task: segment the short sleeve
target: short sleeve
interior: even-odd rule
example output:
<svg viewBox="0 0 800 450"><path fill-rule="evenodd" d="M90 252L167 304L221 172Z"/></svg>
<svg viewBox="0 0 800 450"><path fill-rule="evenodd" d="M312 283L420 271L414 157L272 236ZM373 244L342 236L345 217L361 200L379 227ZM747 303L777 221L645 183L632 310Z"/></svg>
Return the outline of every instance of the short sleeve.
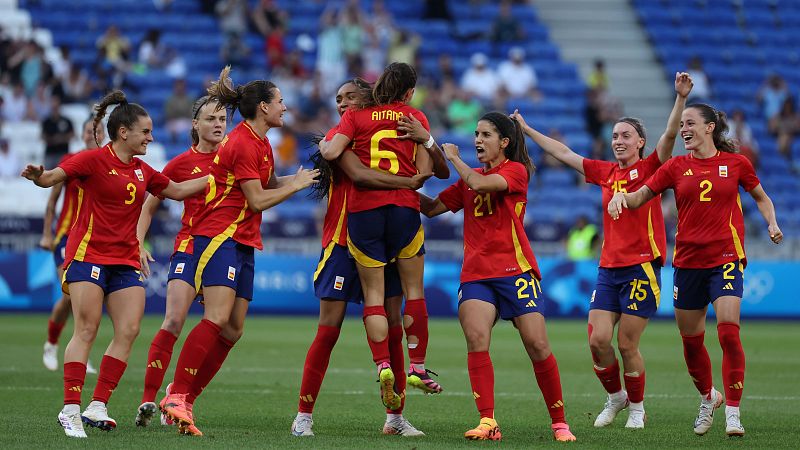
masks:
<svg viewBox="0 0 800 450"><path fill-rule="evenodd" d="M737 154L738 158L740 175L739 176L739 185L743 187L745 191L749 192L761 183L755 172L753 165L746 157Z"/></svg>
<svg viewBox="0 0 800 450"><path fill-rule="evenodd" d="M168 162L163 169L161 173L169 178L177 182L183 181L178 178L178 169L179 171L181 157L179 155Z"/></svg>
<svg viewBox="0 0 800 450"><path fill-rule="evenodd" d="M585 176L585 183L600 185L606 176L608 172L607 168L609 163L606 161L584 158L583 161L583 168Z"/></svg>
<svg viewBox="0 0 800 450"><path fill-rule="evenodd" d="M658 151L654 150L648 157L643 160L647 173L652 173L656 171L660 167L663 165L658 155Z"/></svg>
<svg viewBox="0 0 800 450"><path fill-rule="evenodd" d="M459 180L440 193L438 197L440 201L442 201L449 210L453 212L457 212L463 208L463 198L464 184L462 180Z"/></svg>
<svg viewBox="0 0 800 450"><path fill-rule="evenodd" d="M79 178L86 177L95 172L96 161L101 155L101 150L97 150L93 151L85 151L78 153L71 157L61 162L58 166L64 170L68 178Z"/></svg>
<svg viewBox="0 0 800 450"><path fill-rule="evenodd" d="M663 193L666 189L673 188L675 177L673 173L676 165L675 161L678 161L674 158L671 159L655 171L655 172L644 184L656 195Z"/></svg>
<svg viewBox="0 0 800 450"><path fill-rule="evenodd" d="M261 178L259 170L260 166L259 154L258 149L253 146L247 146L247 148L238 148L234 157L233 164L233 169L234 175L237 181L242 181Z"/></svg>
<svg viewBox="0 0 800 450"><path fill-rule="evenodd" d="M338 125L329 130L326 135L325 134L324 140L329 141L337 134L339 129Z"/></svg>
<svg viewBox="0 0 800 450"><path fill-rule="evenodd" d="M348 109L342 117L338 126L337 134L341 134L347 136L351 140L354 138L356 129L355 126L355 111Z"/></svg>
<svg viewBox="0 0 800 450"><path fill-rule="evenodd" d="M426 130L430 132L430 127L429 122L425 114L421 111L417 111L413 113L414 117L418 119Z"/></svg>
<svg viewBox="0 0 800 450"><path fill-rule="evenodd" d="M527 170L524 165L517 163L515 164L507 164L496 173L503 177L506 181L508 185L508 193L527 193L529 177Z"/></svg>
<svg viewBox="0 0 800 450"><path fill-rule="evenodd" d="M146 173L147 186L146 190L152 194L152 195L159 196L164 189L168 186L171 181L167 176L157 171L147 164L141 161L141 169Z"/></svg>

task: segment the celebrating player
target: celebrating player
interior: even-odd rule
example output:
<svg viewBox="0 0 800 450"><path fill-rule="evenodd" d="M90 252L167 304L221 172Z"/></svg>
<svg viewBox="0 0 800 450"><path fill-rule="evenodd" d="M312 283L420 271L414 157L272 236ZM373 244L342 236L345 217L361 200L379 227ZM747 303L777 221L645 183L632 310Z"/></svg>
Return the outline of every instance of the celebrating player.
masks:
<svg viewBox="0 0 800 450"><path fill-rule="evenodd" d="M73 336L65 350L64 362L64 407L57 418L69 437L86 437L82 422L106 430L114 429L117 423L108 416L107 403L125 370L133 342L138 334L145 303L145 292L140 269L138 240L135 232L136 224L129 218L138 217L144 200L145 191L177 200L181 200L202 190L206 183L206 177L175 184L135 156L146 154L147 145L152 141L152 120L141 105L128 103L122 91L114 91L103 98L96 108L95 129L105 115L108 105L118 105L109 116L107 129L111 142L102 148L81 152L52 170L30 165L20 174L41 187L49 187L61 182L79 179L78 216L69 236L66 248L64 286L71 299L75 324ZM102 360L93 399L84 412L80 412L81 395L86 373L86 363L100 323L104 303L114 326L114 336Z"/></svg>
<svg viewBox="0 0 800 450"><path fill-rule="evenodd" d="M424 235L419 214L419 195L411 189L375 190L353 186L350 190L347 205L348 248L355 259L364 294L364 321L368 340L379 374L383 404L390 409L399 409L402 398L394 391L395 377L391 369L388 342L389 328L384 303L384 267L391 261L396 259L406 301L405 315L410 317L405 328L408 338L411 363L426 352L428 339L427 320L423 289ZM374 85L373 96L377 105L359 110L348 110L343 115L336 134L330 141L322 144L319 150L326 160L335 160L352 142L352 149L361 162L372 169L406 177L432 172L433 162L428 149L434 144L425 144L423 151L418 151L416 143L398 138L398 120L403 116L415 116L428 131L427 120L423 113L406 104L413 96L417 73L406 63L391 63ZM412 371L421 379L429 379L428 372L421 363L412 365ZM434 392L442 389L434 382L426 385Z"/></svg>
<svg viewBox="0 0 800 450"><path fill-rule="evenodd" d="M450 211L464 210L464 255L459 292L459 318L468 347L468 368L473 394L481 419L477 427L465 433L465 438L473 440L500 440L502 435L494 416L494 372L489 352L491 333L498 314L503 320L511 320L517 329L532 363L534 372L552 420L551 428L557 441L574 441L575 437L566 424L559 371L548 342L541 298L540 273L523 225L529 179L534 169L526 148L524 135L518 122L499 112L492 112L483 116L476 125L475 140L478 159L484 166L480 169L471 169L460 159L458 146L443 144L446 156L462 178L446 189L434 200L423 196L421 212L431 217Z"/></svg>
<svg viewBox="0 0 800 450"><path fill-rule="evenodd" d="M76 218L78 203L78 179L72 179L65 183L59 183L53 186L49 197L44 218L43 235L39 243L40 247L52 251L57 270L58 280L62 281L64 269L63 265L68 234ZM69 294L62 293L62 297L53 306L48 323L48 336L44 346L43 361L46 368L52 371L58 370L58 340L62 330L71 312L71 303ZM93 119L89 118L84 122L83 127L82 139L85 149L96 148L93 126ZM54 239L52 223L55 213L55 208L62 191L64 195L61 211L55 226L56 234ZM105 138L105 132L100 127L97 131L97 141L102 142ZM87 373L97 373L91 362L87 360ZM64 156L60 162L64 162L75 155L71 153Z"/></svg>
<svg viewBox="0 0 800 450"><path fill-rule="evenodd" d="M175 342L180 334L190 307L197 294L194 283L193 239L190 233L194 215L205 202L202 192L184 200L184 210L181 217L182 228L176 236L173 253L171 257L167 288L165 317L161 327L154 337L148 353L142 402L138 409L135 424L146 427L157 410L155 398L162 383L171 358ZM197 100L192 106L192 147L169 162L162 173L174 181L182 181L208 174L218 146L225 136L227 115L225 110L218 107L218 103L210 101L207 95ZM137 228L138 242L143 243L152 218L162 201L159 196L149 196L145 201ZM144 276L149 276L148 260L152 261L149 252L141 245L140 256ZM188 402L193 403L201 386L193 385Z"/></svg>
<svg viewBox="0 0 800 450"><path fill-rule="evenodd" d="M231 67L226 67L208 90L210 99L224 108L238 109L244 120L237 125L222 142L213 163L204 205L196 213L193 219L192 232L194 242L195 288L203 290L205 308L203 318L188 335L178 359L174 380L169 392L160 403L161 410L179 425L180 433L203 435L195 426L192 414L192 385L196 384L202 391L218 371L233 346L242 335L246 313L253 296L254 250L263 248L260 230L262 211L276 205L315 182L319 171L299 169L294 176L273 177L274 162L271 145L266 137L268 129L283 126L283 114L286 110L280 91L274 83L259 79L234 88L228 76Z"/></svg>
<svg viewBox="0 0 800 450"><path fill-rule="evenodd" d="M782 241L783 235L777 223L774 206L762 187L749 160L738 153L736 145L726 138L728 127L725 114L706 104L692 104L682 112L680 133L689 154L673 158L667 162L639 189L632 193L617 192L608 204L608 211L613 219L620 219L623 208L638 208L670 187L674 190L678 213L678 230L673 261L674 271L674 301L676 320L683 341L684 355L689 374L701 396L699 412L694 424L694 433L704 435L712 426L714 410L723 404L723 396L713 387L711 362L704 344L705 323L708 305L712 304L716 313L718 336L723 353L722 370L726 402L726 433L730 436L744 436L739 407L744 385L745 358L740 339L740 309L743 290L743 273L747 262L744 247L744 222L739 193L739 185L751 194L767 224L771 240L777 244Z"/></svg>
<svg viewBox="0 0 800 450"><path fill-rule="evenodd" d="M593 424L598 427L609 426L620 411L630 405L626 428L643 428L645 422L644 399L645 377L644 362L639 350L639 342L650 317L655 313L660 302L660 272L665 260L666 242L660 196L655 196L646 206L615 221L605 214L603 222L605 234L596 287L589 304L589 340L595 373L608 394L607 402ZM515 111L514 118L521 123L524 132L549 154L586 176L586 182L599 185L602 189L603 202L606 206L614 193L636 190L666 161L671 157L680 122L680 116L692 87L692 81L687 73L676 73L675 80L676 99L664 133L659 140L654 151L647 158L643 158L646 141L645 129L639 120L627 117L619 119L613 128L612 143L616 162L587 159L577 154L563 144L540 133L527 125L519 113ZM621 388L618 362L611 342L616 324L620 325L617 334L618 346L623 362L626 391Z"/></svg>

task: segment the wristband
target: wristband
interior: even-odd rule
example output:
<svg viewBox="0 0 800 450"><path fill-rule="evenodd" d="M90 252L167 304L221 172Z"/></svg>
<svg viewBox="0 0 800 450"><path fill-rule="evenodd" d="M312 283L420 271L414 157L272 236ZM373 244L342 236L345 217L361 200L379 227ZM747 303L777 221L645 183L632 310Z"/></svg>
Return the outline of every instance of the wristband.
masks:
<svg viewBox="0 0 800 450"><path fill-rule="evenodd" d="M423 145L426 149L430 149L434 146L435 142L435 141L432 135L431 134L429 138Z"/></svg>

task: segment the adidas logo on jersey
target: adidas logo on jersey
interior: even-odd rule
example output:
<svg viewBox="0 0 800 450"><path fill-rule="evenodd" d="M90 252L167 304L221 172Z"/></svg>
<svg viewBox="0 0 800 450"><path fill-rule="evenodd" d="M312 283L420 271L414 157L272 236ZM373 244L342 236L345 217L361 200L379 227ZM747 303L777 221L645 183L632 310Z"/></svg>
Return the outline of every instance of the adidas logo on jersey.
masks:
<svg viewBox="0 0 800 450"><path fill-rule="evenodd" d="M535 307L537 306L535 302L532 300L526 304L527 309L528 308Z"/></svg>
<svg viewBox="0 0 800 450"><path fill-rule="evenodd" d="M728 282L728 283L724 285L723 290L734 290L732 283Z"/></svg>
<svg viewBox="0 0 800 450"><path fill-rule="evenodd" d="M627 307L627 309L635 311L638 311L638 307L636 303L633 303Z"/></svg>
<svg viewBox="0 0 800 450"><path fill-rule="evenodd" d="M202 170L198 167L196 166L192 169L191 174L196 174L201 172Z"/></svg>
<svg viewBox="0 0 800 450"><path fill-rule="evenodd" d="M690 169L689 169L682 175L687 176L692 176L693 174L692 170Z"/></svg>
<svg viewBox="0 0 800 450"><path fill-rule="evenodd" d="M118 175L117 171L114 169L113 169L107 173L110 175Z"/></svg>

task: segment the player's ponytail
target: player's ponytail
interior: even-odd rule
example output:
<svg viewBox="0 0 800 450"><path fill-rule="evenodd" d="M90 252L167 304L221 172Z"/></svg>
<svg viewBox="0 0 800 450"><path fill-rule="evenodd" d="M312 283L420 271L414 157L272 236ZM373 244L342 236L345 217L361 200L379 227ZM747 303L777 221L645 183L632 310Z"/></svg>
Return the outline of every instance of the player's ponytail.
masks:
<svg viewBox="0 0 800 450"><path fill-rule="evenodd" d="M494 111L488 113L481 117L480 121L487 121L493 124L501 139L506 138L510 140L504 151L505 158L523 164L527 169L529 176L535 172L536 168L528 153L525 136L521 126L516 120L503 113Z"/></svg>
<svg viewBox="0 0 800 450"><path fill-rule="evenodd" d="M262 80L258 80L252 81L242 86L238 86L234 87L233 83L229 76L231 70L230 66L227 66L221 71L219 79L211 84L207 91L211 101L219 103L219 107L229 109L233 112L238 109L244 119L255 119L260 102L270 103L274 97L275 93L276 85L270 81Z"/></svg>
<svg viewBox="0 0 800 450"><path fill-rule="evenodd" d="M734 140L727 138L729 127L726 114L722 111L717 110L708 104L698 103L687 106L687 109L692 108L697 109L700 115L704 119L705 123L716 123L712 133L712 137L715 148L720 151L730 153L738 153L739 151L737 144Z"/></svg>
<svg viewBox="0 0 800 450"><path fill-rule="evenodd" d="M118 131L120 127L131 129L140 117L144 117L148 116L147 111L140 105L133 103L128 103L127 99L124 93L119 90L115 90L106 95L95 107L95 115L93 123L93 131L96 145L100 146L97 137L97 128L106 114L107 108L112 105L119 105L110 113L107 125L107 129L109 138L112 142L116 140L118 136Z"/></svg>
<svg viewBox="0 0 800 450"><path fill-rule="evenodd" d="M374 100L377 105L385 105L396 102L403 101L405 94L416 86L417 76L415 69L408 64L399 62L394 62L387 67L375 83L372 93Z"/></svg>
<svg viewBox="0 0 800 450"><path fill-rule="evenodd" d="M644 141L642 145L638 150L639 158L642 159L643 157L647 139L646 134L646 130L643 124L640 119L635 118L631 117L620 117L615 123L626 123L632 126L636 131L640 138L642 138Z"/></svg>

